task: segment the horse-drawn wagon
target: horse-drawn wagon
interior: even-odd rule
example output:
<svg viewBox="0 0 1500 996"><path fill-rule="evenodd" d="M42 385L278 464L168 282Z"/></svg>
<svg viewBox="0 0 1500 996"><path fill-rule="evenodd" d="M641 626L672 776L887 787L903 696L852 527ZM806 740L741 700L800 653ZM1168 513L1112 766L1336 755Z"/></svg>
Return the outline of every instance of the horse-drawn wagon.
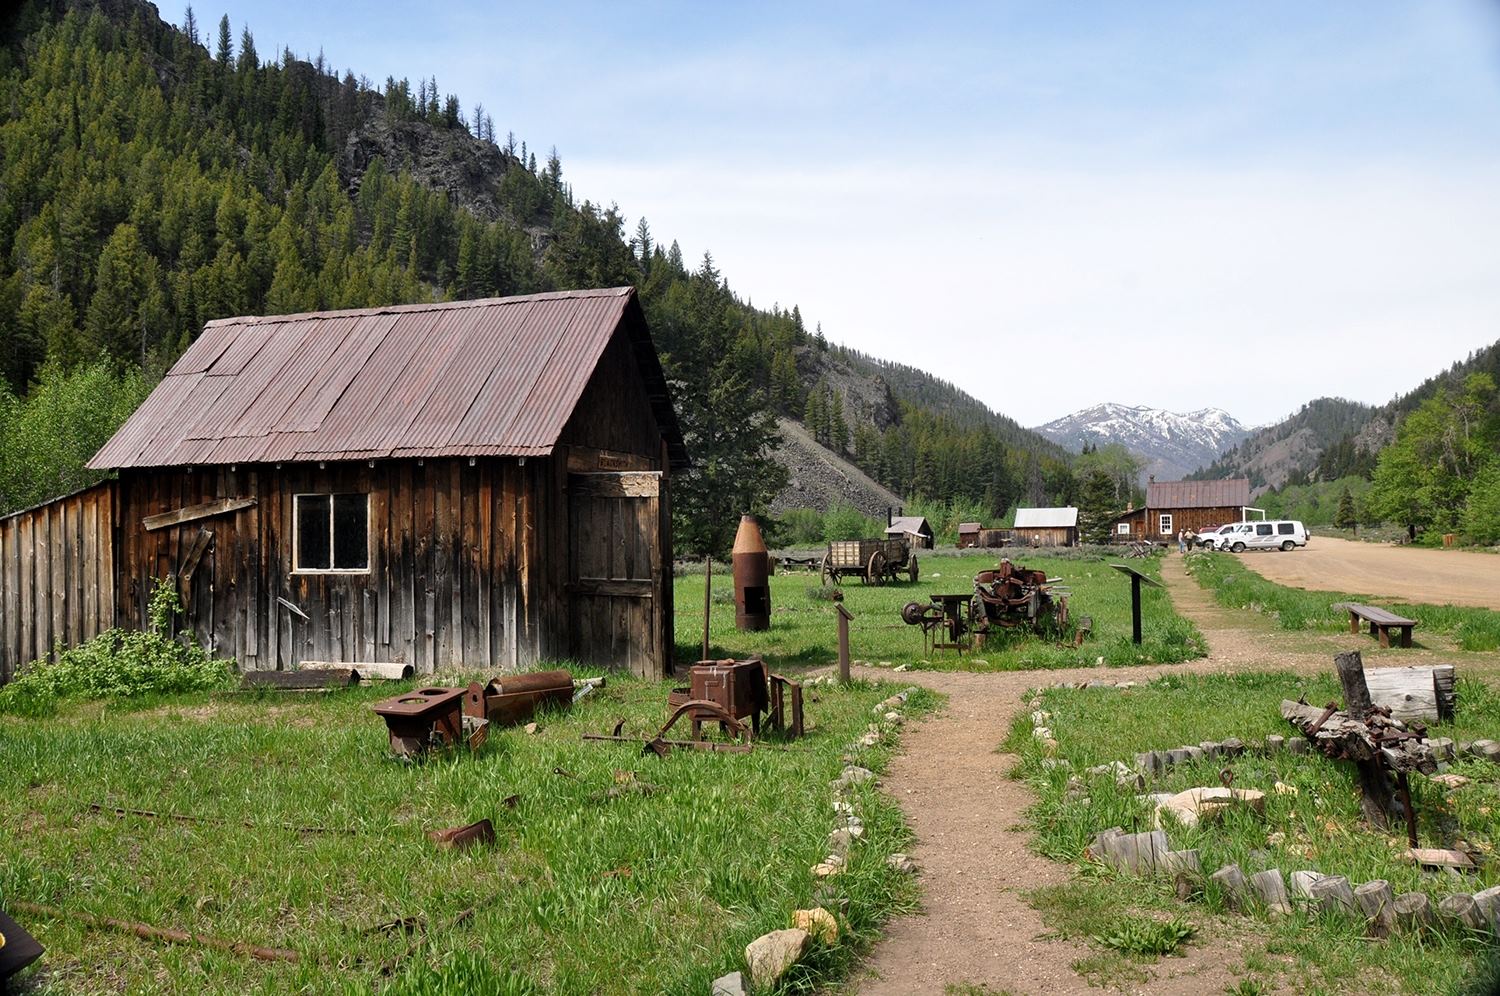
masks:
<svg viewBox="0 0 1500 996"><path fill-rule="evenodd" d="M918 580L918 559L905 539L865 539L831 542L822 560L821 573L825 583L841 584L845 576L859 576L864 583L880 585L897 579L903 573L912 583Z"/></svg>

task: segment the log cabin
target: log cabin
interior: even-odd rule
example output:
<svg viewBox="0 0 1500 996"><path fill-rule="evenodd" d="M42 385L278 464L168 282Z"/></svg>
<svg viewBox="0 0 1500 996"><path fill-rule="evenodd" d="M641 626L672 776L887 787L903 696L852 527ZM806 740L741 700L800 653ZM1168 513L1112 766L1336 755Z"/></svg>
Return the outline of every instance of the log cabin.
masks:
<svg viewBox="0 0 1500 996"><path fill-rule="evenodd" d="M661 367L634 289L618 288L469 301L212 321L89 465L115 477L87 490L0 520L0 680L21 664L116 626L144 627L150 589L162 578L180 588L182 626L213 654L235 659L242 669L295 670L301 661L410 662L420 674L442 669L511 670L554 659L596 663L655 679L670 672L673 647L669 476L688 460Z"/></svg>
<svg viewBox="0 0 1500 996"><path fill-rule="evenodd" d="M1145 506L1119 513L1113 521L1113 540L1117 542L1175 542L1179 530L1199 532L1209 528L1241 520L1250 500L1250 481L1246 478L1200 481L1155 482L1154 478L1148 482Z"/></svg>

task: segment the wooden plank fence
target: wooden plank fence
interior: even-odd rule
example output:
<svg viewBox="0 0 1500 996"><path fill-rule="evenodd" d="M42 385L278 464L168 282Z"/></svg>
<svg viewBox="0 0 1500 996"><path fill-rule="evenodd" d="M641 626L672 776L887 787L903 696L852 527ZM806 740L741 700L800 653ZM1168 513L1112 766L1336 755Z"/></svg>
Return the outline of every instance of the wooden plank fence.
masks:
<svg viewBox="0 0 1500 996"><path fill-rule="evenodd" d="M0 519L0 683L9 681L23 664L44 657L52 657L57 647L72 647L115 625L115 556L118 500L115 482L108 481Z"/></svg>

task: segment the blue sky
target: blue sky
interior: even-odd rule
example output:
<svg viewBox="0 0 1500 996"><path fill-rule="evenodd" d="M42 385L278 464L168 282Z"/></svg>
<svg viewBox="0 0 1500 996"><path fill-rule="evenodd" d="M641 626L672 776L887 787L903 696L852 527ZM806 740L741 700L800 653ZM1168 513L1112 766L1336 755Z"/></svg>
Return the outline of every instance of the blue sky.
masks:
<svg viewBox="0 0 1500 996"><path fill-rule="evenodd" d="M576 194L648 219L657 238L677 239L690 260L709 248L733 287L759 304L796 304L834 340L931 370L1029 424L1107 399L1184 411L1218 405L1250 424L1272 421L1322 393L1382 402L1500 334L1500 4L1485 0L1249 3L727 4L448 3L417 14L412 5L324 5L273 0L194 8L202 25L228 12L236 34L247 21L262 53L324 51L333 64L372 78L429 76L542 153L555 144Z"/></svg>

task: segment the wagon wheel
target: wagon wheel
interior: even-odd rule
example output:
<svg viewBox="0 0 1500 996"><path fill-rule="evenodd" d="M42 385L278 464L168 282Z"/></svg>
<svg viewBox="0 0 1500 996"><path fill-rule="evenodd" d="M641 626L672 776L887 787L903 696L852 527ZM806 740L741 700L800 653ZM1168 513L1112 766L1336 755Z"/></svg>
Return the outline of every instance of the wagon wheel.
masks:
<svg viewBox="0 0 1500 996"><path fill-rule="evenodd" d="M825 554L821 562L821 574L824 584L832 584L837 585L841 584L841 577L834 569L831 560L831 555Z"/></svg>
<svg viewBox="0 0 1500 996"><path fill-rule="evenodd" d="M869 584L882 585L886 579L886 557L882 551L876 550L871 555L867 564L865 579Z"/></svg>
<svg viewBox="0 0 1500 996"><path fill-rule="evenodd" d="M919 573L917 557L914 553L910 555L908 566L908 575L910 582L915 583L918 581Z"/></svg>

